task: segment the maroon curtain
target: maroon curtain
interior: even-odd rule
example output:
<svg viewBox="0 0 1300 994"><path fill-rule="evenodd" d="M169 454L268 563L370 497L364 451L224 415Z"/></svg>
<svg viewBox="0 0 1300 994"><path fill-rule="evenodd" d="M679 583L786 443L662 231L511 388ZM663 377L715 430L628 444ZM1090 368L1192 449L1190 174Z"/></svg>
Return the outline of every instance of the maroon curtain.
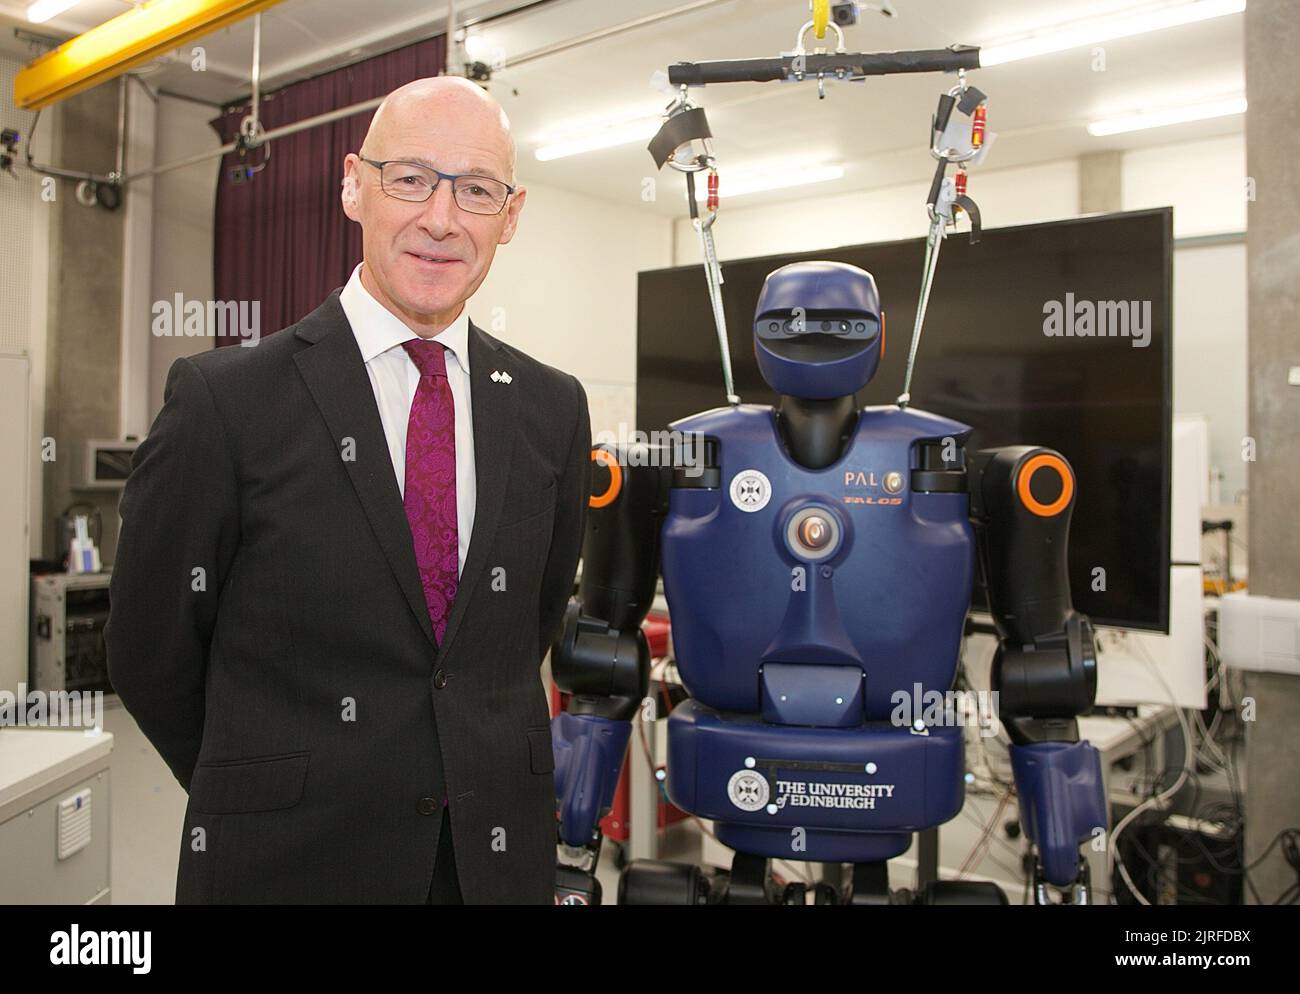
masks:
<svg viewBox="0 0 1300 994"><path fill-rule="evenodd" d="M343 159L348 152L358 151L374 112L370 110L271 141L269 165L250 180L236 184L230 173L241 164L236 152L222 157L215 204L214 291L215 300L258 302L260 332L263 336L291 325L319 305L328 294L345 283L362 254L361 228L344 214L339 200ZM439 36L263 95L259 117L267 130L383 95L412 80L439 74L444 66L444 38ZM234 140L250 105L244 104L209 122L224 143ZM250 150L245 162L250 166L262 161L263 149ZM238 343L239 337L217 336L217 346Z"/></svg>

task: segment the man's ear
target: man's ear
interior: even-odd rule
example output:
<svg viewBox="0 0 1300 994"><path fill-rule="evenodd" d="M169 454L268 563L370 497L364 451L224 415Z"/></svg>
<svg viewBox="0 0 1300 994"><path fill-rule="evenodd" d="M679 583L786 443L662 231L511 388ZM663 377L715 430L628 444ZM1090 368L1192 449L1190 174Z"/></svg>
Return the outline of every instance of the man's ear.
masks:
<svg viewBox="0 0 1300 994"><path fill-rule="evenodd" d="M517 227L519 216L523 208L526 197L527 191L524 187L518 187L513 195L506 209L507 220L497 244L503 245L509 243L514 236Z"/></svg>
<svg viewBox="0 0 1300 994"><path fill-rule="evenodd" d="M359 193L356 167L358 162L354 154L350 153L345 159L341 193L341 200L345 214L352 220L360 222L360 213L358 201Z"/></svg>

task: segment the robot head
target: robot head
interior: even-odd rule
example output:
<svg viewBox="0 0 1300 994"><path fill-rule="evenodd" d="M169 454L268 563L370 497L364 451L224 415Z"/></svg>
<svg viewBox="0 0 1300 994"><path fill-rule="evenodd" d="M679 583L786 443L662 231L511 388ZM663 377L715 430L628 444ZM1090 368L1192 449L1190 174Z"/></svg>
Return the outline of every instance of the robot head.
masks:
<svg viewBox="0 0 1300 994"><path fill-rule="evenodd" d="M884 332L876 283L870 274L859 268L838 262L812 261L789 264L768 274L759 296L754 322L754 348L763 379L779 394L805 399L832 399L851 395L865 386L876 372L883 352Z"/></svg>

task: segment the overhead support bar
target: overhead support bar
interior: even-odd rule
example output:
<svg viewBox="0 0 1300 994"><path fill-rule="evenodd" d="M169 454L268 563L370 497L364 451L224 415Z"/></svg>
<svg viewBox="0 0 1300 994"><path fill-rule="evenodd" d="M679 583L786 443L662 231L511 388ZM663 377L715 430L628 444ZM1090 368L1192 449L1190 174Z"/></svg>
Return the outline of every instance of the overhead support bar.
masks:
<svg viewBox="0 0 1300 994"><path fill-rule="evenodd" d="M767 82L823 76L849 78L906 73L948 72L979 68L979 47L955 45L947 49L874 53L797 54L778 57L694 63L683 62L668 67L669 82L675 86L735 82Z"/></svg>

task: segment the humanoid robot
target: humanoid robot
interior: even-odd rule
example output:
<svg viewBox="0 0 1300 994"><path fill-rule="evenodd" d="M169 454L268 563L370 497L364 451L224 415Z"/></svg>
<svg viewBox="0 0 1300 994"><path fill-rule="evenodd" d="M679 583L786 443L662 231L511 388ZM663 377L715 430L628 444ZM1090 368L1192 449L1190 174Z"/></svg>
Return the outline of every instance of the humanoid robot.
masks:
<svg viewBox="0 0 1300 994"><path fill-rule="evenodd" d="M943 694L955 685L976 569L982 569L998 640L991 678L1007 733L1023 828L1037 855L1033 895L1036 903L1087 903L1090 882L1079 847L1107 825L1098 752L1079 736L1077 719L1095 700L1095 654L1091 624L1071 606L1066 550L1076 479L1061 454L1031 445L966 452L969 426L901 404L858 409L854 395L874 377L885 343L875 279L862 269L833 262L798 262L769 274L757 303L752 337L761 375L781 399L776 407L736 403L676 421L683 445L596 446L580 587L552 653L552 674L569 703L553 721L560 841L596 859L600 845L599 818L609 810L635 715L647 694L650 656L642 627L662 572L678 672L689 697L668 715L667 793L679 809L714 822L717 839L736 852L728 872L642 860L624 869L619 903L806 903L802 885L776 886L770 873L773 859L840 864L844 879L816 886L817 903L1007 903L996 885L961 881L934 882L917 891L890 891L886 867L921 832L954 818L964 803L963 729L915 704L900 721L897 695ZM591 869L560 865L557 902L589 903L601 900Z"/></svg>
<svg viewBox="0 0 1300 994"><path fill-rule="evenodd" d="M648 692L650 655L642 628L662 572L678 675L689 697L668 715L667 793L675 806L714 823L716 838L736 853L727 872L641 860L624 869L620 903L807 903L803 885L776 886L771 861L796 860L840 866L814 893L816 903L1006 903L997 886L963 881L931 881L917 892L890 892L886 861L907 851L914 836L952 819L964 804L964 736L955 712L925 706L955 686L976 568L981 568L999 644L990 674L1010 749L1023 829L1035 853L1034 902L1087 903L1090 887L1079 846L1106 828L1098 752L1079 737L1076 718L1093 706L1096 680L1092 627L1071 605L1066 548L1075 494L1074 473L1061 454L1032 445L966 452L971 427L909 407L911 374L940 246L960 214L978 238L980 211L966 193L966 171L987 153L986 96L965 79L982 61L975 47L880 53L847 52L841 27L856 22L858 5L814 0L792 51L775 58L672 64L665 75L677 93L648 149L656 165L685 173L689 214L699 234L729 405L674 422L675 443L597 446L580 585L552 654L552 675L569 702L552 723L560 841L566 855L557 872L557 902L598 903L599 819L611 804L634 719ZM930 154L937 162L926 205L931 224L903 391L896 405L859 409L855 399L880 366L885 336L877 286L869 273L837 262L799 262L770 273L759 296L752 331L757 362L779 405L743 404L734 392L713 227L719 208L717 165L705 112L688 99L688 88L717 84L815 81L819 98L828 84L917 71L958 74L931 118ZM707 173L707 198L698 199L694 174ZM806 49L831 29L837 45Z"/></svg>

